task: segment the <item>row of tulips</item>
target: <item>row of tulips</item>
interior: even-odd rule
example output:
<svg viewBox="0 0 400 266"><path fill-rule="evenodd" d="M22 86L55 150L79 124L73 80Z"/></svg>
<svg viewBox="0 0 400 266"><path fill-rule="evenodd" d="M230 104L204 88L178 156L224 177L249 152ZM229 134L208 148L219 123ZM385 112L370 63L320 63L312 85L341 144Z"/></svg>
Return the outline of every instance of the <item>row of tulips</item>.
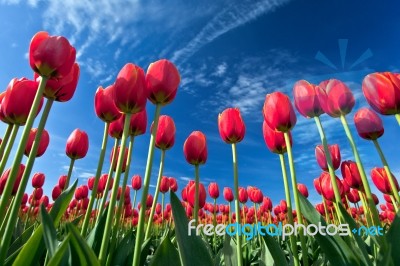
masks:
<svg viewBox="0 0 400 266"><path fill-rule="evenodd" d="M11 80L5 92L0 94L0 118L7 126L0 147L1 160L0 165L0 216L5 217L0 228L0 264L28 265L35 261L52 265L77 264L110 265L117 264L148 265L220 265L281 264L306 265L330 263L368 265L385 262L391 265L399 264L399 248L392 242L400 235L399 198L399 185L389 166L378 141L384 132L382 121L375 111L383 115L394 115L400 124L400 76L393 73L373 73L365 77L362 86L364 95L373 110L365 108L358 110L353 118L359 137L373 142L383 164L371 171L372 182L384 196L386 203L377 208L379 198L373 194L346 116L351 112L355 104L353 93L343 82L333 79L315 85L303 80L296 82L293 89L294 107L288 95L281 92L274 92L266 96L262 112L264 120L262 127L265 143L269 150L280 157L285 196L276 206L258 187L240 187L237 146L245 137L246 128L239 109L229 107L218 116L218 128L222 140L231 146L233 163L233 188L223 188L224 204L216 204L220 195L218 183L210 183L207 189L200 179L200 166L206 163L208 154L206 136L200 131L193 131L183 143L183 151L186 161L194 167L194 178L181 191L181 202L177 197L178 185L175 178L163 176L165 153L174 146L176 129L173 118L161 114L162 107L171 103L175 98L180 81L178 69L170 61L163 59L150 64L146 72L130 62L120 70L114 83L106 88L99 87L94 97L96 115L104 122L103 138L96 173L87 183L77 186L77 180L71 180L75 161L86 157L89 146L89 138L86 132L77 129L72 132L67 141L65 150L70 162L68 173L60 177L52 192L53 203L43 193L44 173L35 173L32 177L33 192L30 196L25 193L35 159L44 154L49 144L50 134L44 129L53 103L69 101L73 96L79 80L79 67L75 60L76 52L66 38L39 32L32 39L29 50L29 61L34 73L34 81L24 78ZM194 219L195 225L210 224L301 224L334 224L347 223L353 227L366 226L384 226L386 235L369 237L349 236L307 236L301 227L298 235L291 235L288 240L277 237L259 235L250 240L237 232L232 240L229 236L188 235L188 219ZM297 182L291 131L297 122L294 106L301 115L315 121L322 143L315 148L316 160L323 173L313 181L315 189L322 201L313 207L307 200L309 192L306 186ZM150 139L144 176L136 175L130 178L130 167L135 138L146 133L148 119L146 111L147 99L156 107L150 130ZM332 117L340 119L353 152L355 161L341 161L339 145L329 145L320 118L325 113ZM154 195L149 194L150 180L155 149L160 150L161 156ZM109 138L114 140L108 173L102 172ZM13 148L16 152L9 169L5 169ZM40 111L44 104L37 128L31 128ZM23 131L19 144L15 142L18 131L23 125ZM335 171L340 168L343 179L337 178ZM170 202L165 205L165 196L169 192ZM22 165L24 153L28 159ZM140 189L141 199L135 199ZM207 191L212 200L207 203Z"/></svg>

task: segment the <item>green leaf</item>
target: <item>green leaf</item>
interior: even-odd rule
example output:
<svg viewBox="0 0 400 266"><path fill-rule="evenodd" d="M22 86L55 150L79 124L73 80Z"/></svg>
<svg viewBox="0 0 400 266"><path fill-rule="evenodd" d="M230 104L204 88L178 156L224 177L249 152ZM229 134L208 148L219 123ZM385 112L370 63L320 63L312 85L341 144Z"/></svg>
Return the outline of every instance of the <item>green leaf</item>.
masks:
<svg viewBox="0 0 400 266"><path fill-rule="evenodd" d="M171 242L170 238L168 236L163 239L163 240L160 245L157 249L153 258L151 262L150 261L150 266L165 265L174 265L178 266L181 265L179 256L179 252L177 250Z"/></svg>
<svg viewBox="0 0 400 266"><path fill-rule="evenodd" d="M360 259L339 235L331 236L327 234L324 236L318 233L313 237L317 240L330 263L336 265L359 265ZM300 203L304 217L311 223L316 225L320 222L322 226L326 226L326 222L322 217L315 209L311 203L303 196L299 192Z"/></svg>
<svg viewBox="0 0 400 266"><path fill-rule="evenodd" d="M265 248L264 255L261 260L266 264L263 265L288 265L287 262L285 255L282 250L280 246L275 240L274 238L267 233L263 236L264 243L263 247L263 251ZM271 264L271 260L272 258L272 262Z"/></svg>
<svg viewBox="0 0 400 266"><path fill-rule="evenodd" d="M130 231L129 233L125 235L121 241L117 246L115 251L111 265L116 265L114 266L121 265L127 265L131 263L132 263L133 258L130 257L133 256L133 252L135 243L135 235L133 231ZM131 258L130 260L128 259Z"/></svg>
<svg viewBox="0 0 400 266"><path fill-rule="evenodd" d="M237 259L236 244L230 236L226 234L225 237L223 248L224 259L225 263L226 266L235 266L239 263L237 263Z"/></svg>
<svg viewBox="0 0 400 266"><path fill-rule="evenodd" d="M394 265L400 265L400 247L399 243L400 235L400 210L396 215L394 220L391 225L386 235L387 243L388 241L389 248L391 251L391 257Z"/></svg>
<svg viewBox="0 0 400 266"><path fill-rule="evenodd" d="M41 224L36 229L33 234L23 247L14 262L15 265L33 265L34 263L39 261L45 251L45 245L43 235L43 225ZM55 202L50 212L50 215L54 221L54 225L56 228L61 218L64 214L74 194L75 189L77 185L77 179L73 184L73 185L64 191Z"/></svg>
<svg viewBox="0 0 400 266"><path fill-rule="evenodd" d="M26 229L10 246L9 250L8 251L9 254L13 254L17 251L21 250L22 246L28 241L32 234L34 230L34 225L32 225Z"/></svg>
<svg viewBox="0 0 400 266"><path fill-rule="evenodd" d="M201 266L206 265L212 265L213 262L206 246L202 239L200 237L195 235L195 232L192 232L191 236L188 235L188 220L184 209L181 203L177 197L174 192L171 191L170 195L170 199L174 221L175 223L176 237L179 249L180 258L183 265Z"/></svg>
<svg viewBox="0 0 400 266"><path fill-rule="evenodd" d="M72 235L68 234L65 238L60 244L57 248L56 252L54 253L52 257L49 261L47 265L48 266L58 266L60 265L66 251L68 250L70 237Z"/></svg>
<svg viewBox="0 0 400 266"><path fill-rule="evenodd" d="M70 244L71 248L73 248L77 254L79 258L79 265L100 265L100 264L94 252L93 251L82 237L79 232L73 224L67 222L66 226L71 236L70 239Z"/></svg>
<svg viewBox="0 0 400 266"><path fill-rule="evenodd" d="M55 230L54 224L52 219L45 208L43 204L41 204L40 207L40 214L43 227L43 235L45 244L47 248L48 252L49 260L55 253L58 245L56 229Z"/></svg>
<svg viewBox="0 0 400 266"><path fill-rule="evenodd" d="M148 238L142 245L141 250L140 261L140 265L145 265L146 260L148 255L151 244L151 239L153 238ZM133 261L133 256L132 259Z"/></svg>
<svg viewBox="0 0 400 266"><path fill-rule="evenodd" d="M89 234L87 241L88 245L90 246L97 256L98 256L100 251L103 234L107 216L107 212L108 206L107 206L101 215L98 223L97 223Z"/></svg>

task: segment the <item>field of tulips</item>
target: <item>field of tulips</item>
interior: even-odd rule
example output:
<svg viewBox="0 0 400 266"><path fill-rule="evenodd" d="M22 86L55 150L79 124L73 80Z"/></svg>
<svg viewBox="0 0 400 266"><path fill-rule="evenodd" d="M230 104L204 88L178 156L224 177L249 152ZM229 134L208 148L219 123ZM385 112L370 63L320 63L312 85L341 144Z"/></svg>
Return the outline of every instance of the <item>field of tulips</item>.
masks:
<svg viewBox="0 0 400 266"><path fill-rule="evenodd" d="M285 194L280 202L273 204L267 192L255 187L240 187L237 145L244 139L246 128L238 108L229 108L220 112L217 125L222 141L232 146L232 187L221 188L225 204L217 204L221 189L216 182L204 187L199 169L207 160L207 136L199 131L192 132L184 142L183 151L186 161L193 166L194 178L184 187L179 189L176 179L163 175L165 153L174 145L176 129L173 118L162 114L162 107L174 101L181 79L178 69L172 62L164 59L151 63L146 72L135 64L127 63L120 71L114 83L106 88L99 87L94 96L95 113L105 125L96 174L81 185L71 176L75 161L85 157L88 151L89 141L87 133L78 129L74 130L68 138L65 150L70 162L69 173L60 177L49 196L43 193L44 173L31 173L36 159L46 152L52 134L44 129L53 103L69 101L75 93L80 72L75 49L66 38L39 31L32 39L29 48L29 62L34 74L34 79L14 78L0 95L0 119L7 124L0 147L1 160L0 165L0 265L275 265L400 265L400 240L399 185L389 166L378 141L385 131L379 114L394 116L400 125L400 74L386 72L369 74L362 81L363 93L371 108L360 108L354 116L354 130L347 117L355 105L354 95L344 82L335 79L327 80L315 85L303 80L296 82L291 96L278 91L266 95L262 113L264 119L262 127L265 144L280 160ZM302 116L314 120L320 136L321 145L315 146L315 156L322 173L314 182L313 190L297 182L292 146L293 142L291 132L297 121L295 107ZM129 173L135 136L146 134L147 124L146 103L156 105L149 132L150 136L147 160L143 177ZM340 120L354 156L354 161L342 161L338 145L329 145L320 118L323 114ZM371 183L366 173L355 140L357 132L360 138L373 142L381 160L371 172ZM162 152L154 196L148 193L156 148ZM309 193L319 193L321 202L313 206L307 199ZM371 186L375 186L383 195L386 202L379 204L378 196L372 193ZM106 156L110 158L110 170L103 167ZM106 147L111 138L115 144L110 152ZM34 188L32 194L25 193L29 185ZM22 131L21 139L17 140L18 130ZM32 128L35 121L39 123L37 128ZM342 173L339 179L335 171Z"/></svg>

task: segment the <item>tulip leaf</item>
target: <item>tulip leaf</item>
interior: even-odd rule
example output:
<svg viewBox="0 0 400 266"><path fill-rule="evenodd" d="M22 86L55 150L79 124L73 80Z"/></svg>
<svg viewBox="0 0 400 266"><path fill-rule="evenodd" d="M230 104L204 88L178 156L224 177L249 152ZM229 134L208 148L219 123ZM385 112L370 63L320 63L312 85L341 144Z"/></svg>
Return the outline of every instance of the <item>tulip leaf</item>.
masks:
<svg viewBox="0 0 400 266"><path fill-rule="evenodd" d="M212 265L213 263L211 256L204 242L200 237L195 235L195 232L191 232L191 234L189 237L188 230L188 220L184 209L181 203L175 193L171 191L170 195L170 199L174 221L175 222L176 238L178 244L179 252L182 264L185 265L199 266L206 265Z"/></svg>
<svg viewBox="0 0 400 266"><path fill-rule="evenodd" d="M57 249L49 261L47 265L48 266L57 266L61 265L61 263L66 251L67 251L69 246L70 234L68 234L60 244L57 248Z"/></svg>
<svg viewBox="0 0 400 266"><path fill-rule="evenodd" d="M238 265L237 260L236 244L233 240L229 235L225 234L225 238L223 248L224 257L224 261L226 266L233 266Z"/></svg>
<svg viewBox="0 0 400 266"><path fill-rule="evenodd" d="M56 251L58 243L57 238L57 233L52 219L48 213L47 212L43 204L41 204L40 209L40 214L43 227L43 233L44 241L48 251L48 254L49 258L52 258Z"/></svg>
<svg viewBox="0 0 400 266"><path fill-rule="evenodd" d="M153 258L150 263L150 266L165 265L174 265L178 266L181 265L178 251L175 247L171 242L170 237L166 236L158 247L155 253Z"/></svg>
<svg viewBox="0 0 400 266"><path fill-rule="evenodd" d="M152 238L150 236L142 245L141 250L140 261L140 265L145 265L146 260L148 255L151 244L151 242ZM133 256L132 259L133 261Z"/></svg>
<svg viewBox="0 0 400 266"><path fill-rule="evenodd" d="M70 239L70 243L71 249L73 249L76 253L79 258L79 265L83 265L81 266L88 265L100 265L100 264L94 252L93 251L82 237L79 232L73 224L67 222L66 226L71 236Z"/></svg>
<svg viewBox="0 0 400 266"><path fill-rule="evenodd" d="M44 230L43 228L43 224L39 225L30 238L23 247L14 262L15 265L34 265L35 262L38 262L45 251L45 246L43 234ZM71 186L62 193L60 195L55 202L50 212L50 215L54 222L54 226L57 227L58 223L68 207L69 203L72 198L74 194L75 189L77 185L77 179Z"/></svg>
<svg viewBox="0 0 400 266"><path fill-rule="evenodd" d="M264 245L263 245L262 249L264 256L262 256L262 262L264 262L264 265L288 265L287 262L285 255L282 250L280 246L275 240L274 238L267 233L263 236L263 240Z"/></svg>
<svg viewBox="0 0 400 266"><path fill-rule="evenodd" d="M99 255L105 225L107 216L107 212L108 206L107 206L101 215L99 221L94 227L87 238L87 242L88 244L92 249L95 253L97 255Z"/></svg>
<svg viewBox="0 0 400 266"><path fill-rule="evenodd" d="M317 233L314 237L318 242L326 257L332 264L337 265L358 265L360 260L353 251L339 235L332 236L327 234L323 235ZM300 192L299 195L300 203L304 217L312 224L318 225L319 223L323 226L326 226L326 222L313 206Z"/></svg>
<svg viewBox="0 0 400 266"><path fill-rule="evenodd" d="M32 225L26 229L10 246L9 250L8 251L9 254L13 254L17 251L21 250L22 246L28 241L32 234L34 230L34 225Z"/></svg>
<svg viewBox="0 0 400 266"><path fill-rule="evenodd" d="M386 235L386 237L391 253L392 260L394 265L400 265L400 247L399 243L400 233L400 210L396 215Z"/></svg>

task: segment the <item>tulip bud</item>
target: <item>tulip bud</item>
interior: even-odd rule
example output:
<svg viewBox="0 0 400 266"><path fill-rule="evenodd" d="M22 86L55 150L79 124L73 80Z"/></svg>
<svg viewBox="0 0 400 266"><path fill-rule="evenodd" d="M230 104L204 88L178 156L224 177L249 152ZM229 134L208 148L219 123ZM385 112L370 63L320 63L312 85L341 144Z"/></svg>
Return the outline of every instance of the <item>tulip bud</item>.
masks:
<svg viewBox="0 0 400 266"><path fill-rule="evenodd" d="M373 168L371 171L371 177L373 182L378 189L380 191L385 194L393 194L388 177L384 168ZM396 178L392 173L392 179L393 179L396 190L398 190L393 193L398 193L399 189L399 186Z"/></svg>
<svg viewBox="0 0 400 266"><path fill-rule="evenodd" d="M343 179L344 179L348 186L352 188L356 188L358 189L362 187L362 182L360 174L356 163L352 161L343 161L341 167L341 171Z"/></svg>
<svg viewBox="0 0 400 266"><path fill-rule="evenodd" d="M246 189L241 187L239 189L239 199L240 203L244 204L246 203L248 199L248 195Z"/></svg>
<svg viewBox="0 0 400 266"><path fill-rule="evenodd" d="M332 145L328 145L328 148L332 162L334 170L338 169L340 165L341 161L341 156L339 146L336 144ZM328 171L328 166L324 148L322 145L317 145L315 149L315 154L317 161L318 165L320 166L322 170L327 171Z"/></svg>
<svg viewBox="0 0 400 266"><path fill-rule="evenodd" d="M171 191L176 192L178 189L178 185L176 179L172 177L169 178L169 183L170 189Z"/></svg>
<svg viewBox="0 0 400 266"><path fill-rule="evenodd" d="M66 146L66 153L69 158L74 159L80 159L85 157L88 151L89 145L89 141L87 133L78 129L75 129L68 138Z"/></svg>
<svg viewBox="0 0 400 266"><path fill-rule="evenodd" d="M171 149L175 142L175 135L176 131L175 124L173 120L170 116L164 115L163 115L159 117L159 122L156 134L155 146L160 149L162 150L166 150ZM152 123L151 128L153 128L153 124Z"/></svg>
<svg viewBox="0 0 400 266"><path fill-rule="evenodd" d="M169 178L165 176L163 176L161 180L160 187L160 191L161 193L165 193L169 191Z"/></svg>
<svg viewBox="0 0 400 266"><path fill-rule="evenodd" d="M300 114L307 118L317 117L324 113L321 104L321 97L324 93L320 87L310 83L305 80L301 80L296 82L294 86L293 91L295 105Z"/></svg>
<svg viewBox="0 0 400 266"><path fill-rule="evenodd" d="M258 204L262 203L263 199L263 195L261 190L257 188L253 187L250 188L250 192L248 186L248 196L253 203L257 203Z"/></svg>
<svg viewBox="0 0 400 266"><path fill-rule="evenodd" d="M102 88L104 87L99 86L95 94L95 112L98 117L103 121L107 123L113 122L114 121L121 117L122 114L119 111L115 105L113 98L113 85L110 86L109 86L105 89Z"/></svg>
<svg viewBox="0 0 400 266"><path fill-rule="evenodd" d="M286 132L290 131L295 125L297 120L292 104L290 101L289 97L285 94L281 92L274 92L267 95L264 103L263 110L264 119L269 127L273 130L277 131Z"/></svg>
<svg viewBox="0 0 400 266"><path fill-rule="evenodd" d="M377 73L372 73L366 76L363 81L362 86L363 93L367 101L372 108L377 112L383 115L391 115L400 113L400 79L394 74L389 72L385 72L381 73L375 72Z"/></svg>
<svg viewBox="0 0 400 266"><path fill-rule="evenodd" d="M298 191L306 198L308 198L309 194L308 189L304 184L298 183L297 186Z"/></svg>
<svg viewBox="0 0 400 266"><path fill-rule="evenodd" d="M133 175L135 176L132 176L131 182L132 188L133 189L137 191L138 190L140 190L142 183L141 176L137 175Z"/></svg>
<svg viewBox="0 0 400 266"><path fill-rule="evenodd" d="M206 138L204 134L202 132L198 131L193 131L189 136L186 140L185 140L183 149L185 157L185 158L189 164L196 165L204 164L206 162L207 158L207 147Z"/></svg>
<svg viewBox="0 0 400 266"><path fill-rule="evenodd" d="M36 155L36 157L38 157L42 156L45 152L49 144L49 136L48 132L44 129L43 129L41 138L40 139L39 146ZM27 144L24 153L28 157L30 153L37 133L37 128L32 128L29 134Z"/></svg>
<svg viewBox="0 0 400 266"><path fill-rule="evenodd" d="M41 188L43 185L45 181L45 175L42 173L35 173L32 178L32 187L37 188Z"/></svg>
<svg viewBox="0 0 400 266"><path fill-rule="evenodd" d="M146 77L146 83L148 94L148 99L154 104L168 105L175 98L180 81L180 76L178 71L175 65L169 61L165 59L160 60L150 64L147 70Z"/></svg>
<svg viewBox="0 0 400 266"><path fill-rule="evenodd" d="M341 81L336 79L332 79L321 82L319 85L325 93L321 98L322 108L329 116L334 117L339 117L346 114L350 113L355 104L355 100L353 94L349 88Z"/></svg>
<svg viewBox="0 0 400 266"><path fill-rule="evenodd" d="M234 200L233 192L232 192L231 188L227 187L224 187L223 194L224 197L226 201L231 202Z"/></svg>
<svg viewBox="0 0 400 266"><path fill-rule="evenodd" d="M208 192L211 198L216 199L219 197L219 188L217 183L215 182L211 182L208 187Z"/></svg>
<svg viewBox="0 0 400 266"><path fill-rule="evenodd" d="M228 108L223 111L218 117L218 127L221 138L227 143L231 144L233 143L237 143L243 140L245 133L245 127L244 122L241 116L239 108Z"/></svg>
<svg viewBox="0 0 400 266"><path fill-rule="evenodd" d="M354 116L354 122L358 133L361 138L369 140L375 140L382 136L384 132L384 128L383 127L381 118L374 112L372 110L365 108L361 108L363 109L358 110Z"/></svg>
<svg viewBox="0 0 400 266"><path fill-rule="evenodd" d="M61 190L64 190L65 188L66 181L67 177L66 175L62 175L62 177L61 175L58 181L58 185L60 189L61 187Z"/></svg>
<svg viewBox="0 0 400 266"><path fill-rule="evenodd" d="M277 131L274 130L269 127L265 120L263 122L263 134L265 142L269 150L274 153L281 154L286 153L287 149L287 148L283 132ZM291 145L292 145L292 136L290 130L289 132L289 136Z"/></svg>
<svg viewBox="0 0 400 266"><path fill-rule="evenodd" d="M187 194L187 198L188 202L192 208L194 208L195 202L195 185L193 182L188 188ZM206 200L206 191L204 185L201 183L199 183L199 201L198 199L199 205L199 209L203 208L205 204Z"/></svg>

